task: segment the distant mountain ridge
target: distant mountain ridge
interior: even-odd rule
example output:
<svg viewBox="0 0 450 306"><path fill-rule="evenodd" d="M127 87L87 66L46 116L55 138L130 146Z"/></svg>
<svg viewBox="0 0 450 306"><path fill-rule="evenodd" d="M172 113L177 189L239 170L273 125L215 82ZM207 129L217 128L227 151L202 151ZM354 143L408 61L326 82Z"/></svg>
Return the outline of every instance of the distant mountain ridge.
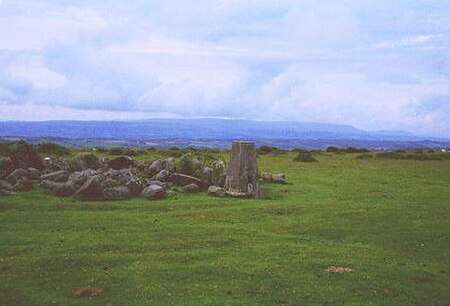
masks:
<svg viewBox="0 0 450 306"><path fill-rule="evenodd" d="M314 139L323 138L327 139L346 138L378 139L393 138L399 138L418 139L418 137L406 132L392 132L388 131L370 132L359 130L349 125L342 125L318 123L292 122L278 122L231 119L151 119L149 120L127 121L40 121L36 122L18 121L0 122L0 136L19 137L55 137L80 139L81 138L127 138L131 139L144 138L182 138L215 139L242 138L271 139L310 138Z"/></svg>
<svg viewBox="0 0 450 306"><path fill-rule="evenodd" d="M277 122L234 119L220 119L206 118L202 119L155 119L131 121L46 121L36 122L14 121L0 122L0 137L18 137L30 139L54 138L67 139L98 139L125 140L131 143L138 141L154 141L159 144L162 140L179 139L185 142L200 140L205 143L216 141L221 143L236 139L245 140L253 140L259 143L284 144L291 146L298 142L302 142L314 140L326 143L340 142L345 143L356 142L399 142L444 141L448 144L448 140L419 137L407 132L384 131L376 132L363 131L349 125L343 125L320 123L292 122Z"/></svg>

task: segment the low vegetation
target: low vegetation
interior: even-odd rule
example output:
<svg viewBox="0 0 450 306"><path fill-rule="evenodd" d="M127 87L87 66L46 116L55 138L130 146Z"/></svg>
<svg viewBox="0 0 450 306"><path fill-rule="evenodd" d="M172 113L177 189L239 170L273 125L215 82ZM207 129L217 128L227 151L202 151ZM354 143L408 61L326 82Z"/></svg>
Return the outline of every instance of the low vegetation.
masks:
<svg viewBox="0 0 450 306"><path fill-rule="evenodd" d="M63 156L68 156L72 155L70 149L54 143L43 143L36 145L36 151L42 155Z"/></svg>
<svg viewBox="0 0 450 306"><path fill-rule="evenodd" d="M441 152L433 151L424 152L420 150L416 150L411 152L403 151L383 152L375 153L375 157L379 159L389 159L420 160L424 161L429 160L450 160L450 154Z"/></svg>
<svg viewBox="0 0 450 306"><path fill-rule="evenodd" d="M203 193L189 194L173 188L164 200L154 201L138 198L120 201L96 201L87 203L73 199L50 196L40 188L0 198L0 304L9 305L141 305L145 304L162 305L294 305L315 304L394 305L447 305L450 298L448 252L450 245L448 218L450 214L450 162L446 159L421 161L413 159L369 158L363 162L357 159L358 154L321 154L309 152L319 163L295 163L297 152L259 154L260 173L284 173L289 183L264 185L271 195L270 199L211 198ZM169 156L174 152L193 155L200 159L205 156L226 156L226 152L189 149L165 150L142 150L134 158L140 161ZM432 152L415 153L409 151L401 154L439 155L444 153ZM98 157L109 157L110 152L94 151ZM374 156L380 153L359 153ZM71 153L75 157L80 151Z"/></svg>
<svg viewBox="0 0 450 306"><path fill-rule="evenodd" d="M327 154L328 153L366 153L370 152L368 149L362 148L346 147L348 148L340 148L331 146L326 149Z"/></svg>
<svg viewBox="0 0 450 306"><path fill-rule="evenodd" d="M300 150L294 158L293 160L296 162L315 162L319 161L317 159L313 157L312 153L308 151Z"/></svg>

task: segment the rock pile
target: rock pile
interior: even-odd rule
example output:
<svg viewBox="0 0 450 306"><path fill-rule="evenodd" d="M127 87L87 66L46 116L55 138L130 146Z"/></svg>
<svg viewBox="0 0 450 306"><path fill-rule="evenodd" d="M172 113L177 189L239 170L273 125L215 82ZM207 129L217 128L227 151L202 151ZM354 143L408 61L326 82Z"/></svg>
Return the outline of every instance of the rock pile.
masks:
<svg viewBox="0 0 450 306"><path fill-rule="evenodd" d="M239 196L235 189L230 190L225 187L227 174L227 167L224 161L218 160L203 162L191 154L184 155L177 159L171 158L154 160L150 163L142 162L136 162L128 156L122 156L109 160L104 159L100 160L92 153L80 154L71 159L46 157L42 159L28 143L22 141L12 145L10 156L0 158L0 196L10 195L15 192L28 191L37 186L58 197L73 197L82 201L122 200L136 197L140 197L152 200L163 199L169 189L173 188L188 193L207 192L208 195L216 197ZM261 181L275 183L287 183L284 175L264 174ZM257 164L251 164L253 176L246 186L251 183L257 186L255 168ZM242 193L242 197L254 196L254 194ZM240 169L234 169L233 174Z"/></svg>

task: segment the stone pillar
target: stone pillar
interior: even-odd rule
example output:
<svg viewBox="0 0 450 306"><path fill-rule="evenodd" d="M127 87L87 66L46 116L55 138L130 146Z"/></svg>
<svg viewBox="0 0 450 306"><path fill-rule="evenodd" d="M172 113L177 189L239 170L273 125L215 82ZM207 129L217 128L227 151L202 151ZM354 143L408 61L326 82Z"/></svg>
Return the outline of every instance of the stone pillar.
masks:
<svg viewBox="0 0 450 306"><path fill-rule="evenodd" d="M259 181L257 163L257 156L254 142L235 141L232 145L232 149L230 155L225 184L225 188L231 196L244 197L248 197L255 196L259 189Z"/></svg>

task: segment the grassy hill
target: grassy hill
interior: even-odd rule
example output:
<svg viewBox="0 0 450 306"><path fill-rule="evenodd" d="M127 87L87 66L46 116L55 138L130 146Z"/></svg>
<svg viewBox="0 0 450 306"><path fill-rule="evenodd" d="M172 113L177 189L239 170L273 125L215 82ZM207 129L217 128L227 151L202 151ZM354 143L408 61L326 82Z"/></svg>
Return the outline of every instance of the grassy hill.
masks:
<svg viewBox="0 0 450 306"><path fill-rule="evenodd" d="M273 197L267 200L212 199L203 194L193 195L173 193L165 200L152 202L142 199L114 202L81 202L49 196L39 190L0 199L0 305L164 305L171 304L194 305L301 305L308 304L397 305L402 304L447 305L450 300L449 254L450 246L450 162L382 159L356 159L357 154L315 154L316 163L295 163L293 153L260 155L259 161L260 171L285 172L289 185L266 185ZM331 273L325 270L332 265L354 268L355 272Z"/></svg>

